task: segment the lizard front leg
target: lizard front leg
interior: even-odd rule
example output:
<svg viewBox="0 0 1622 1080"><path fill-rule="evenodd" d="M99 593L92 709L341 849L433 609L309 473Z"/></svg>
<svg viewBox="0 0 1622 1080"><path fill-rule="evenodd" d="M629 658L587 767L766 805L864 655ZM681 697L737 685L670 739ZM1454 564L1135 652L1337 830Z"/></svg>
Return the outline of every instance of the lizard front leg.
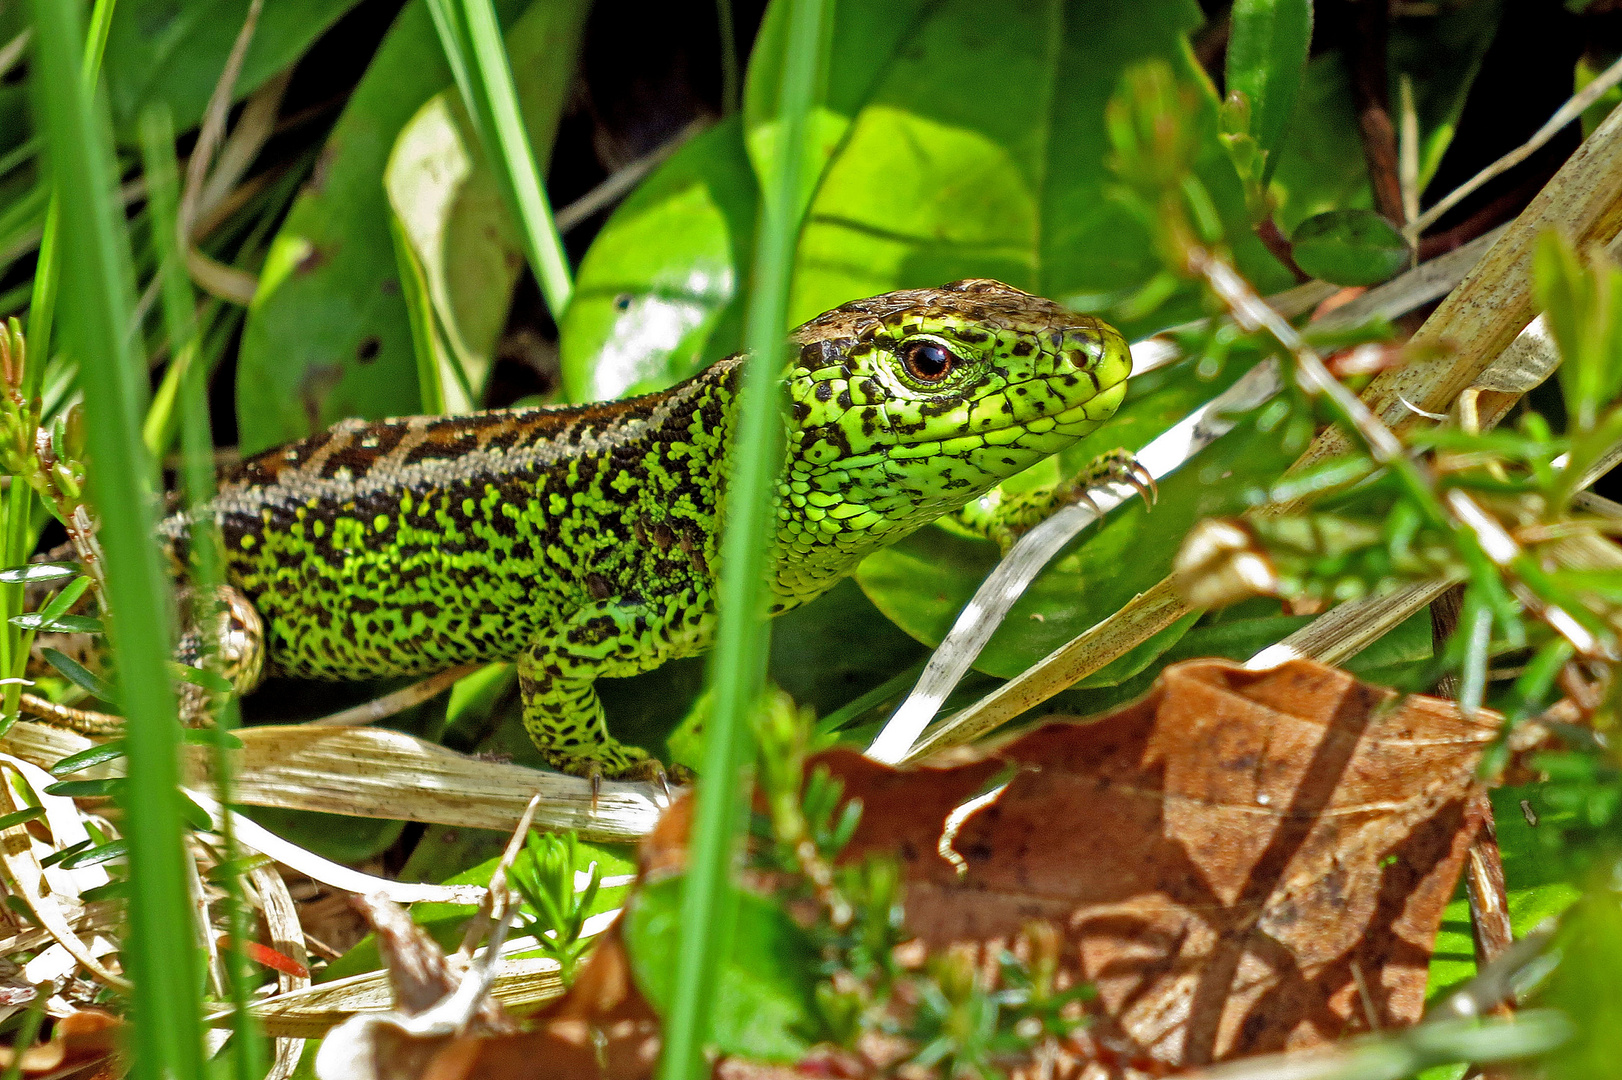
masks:
<svg viewBox="0 0 1622 1080"><path fill-rule="evenodd" d="M642 748L623 744L609 733L603 708L594 685L598 676L625 677L655 668L676 653L647 607L603 600L577 611L573 616L540 634L517 659L525 729L548 765L575 775L614 778L655 778L663 770Z"/></svg>
<svg viewBox="0 0 1622 1080"><path fill-rule="evenodd" d="M1005 555L1022 534L1064 506L1088 500L1087 490L1104 483L1115 482L1130 485L1139 491L1148 506L1156 492L1153 480L1128 450L1118 449L1100 455L1078 474L1058 482L1010 495L996 488L947 517L955 524L974 535L994 541Z"/></svg>

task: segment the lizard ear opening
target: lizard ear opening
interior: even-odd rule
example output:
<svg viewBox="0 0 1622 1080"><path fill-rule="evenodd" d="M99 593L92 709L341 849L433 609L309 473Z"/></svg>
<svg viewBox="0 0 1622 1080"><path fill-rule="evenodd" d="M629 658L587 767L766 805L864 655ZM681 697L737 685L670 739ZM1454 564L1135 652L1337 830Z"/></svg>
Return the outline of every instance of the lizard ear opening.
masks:
<svg viewBox="0 0 1622 1080"><path fill-rule="evenodd" d="M920 383L930 384L942 382L961 362L960 358L939 342L927 339L919 339L903 343L898 351L900 360L907 374Z"/></svg>

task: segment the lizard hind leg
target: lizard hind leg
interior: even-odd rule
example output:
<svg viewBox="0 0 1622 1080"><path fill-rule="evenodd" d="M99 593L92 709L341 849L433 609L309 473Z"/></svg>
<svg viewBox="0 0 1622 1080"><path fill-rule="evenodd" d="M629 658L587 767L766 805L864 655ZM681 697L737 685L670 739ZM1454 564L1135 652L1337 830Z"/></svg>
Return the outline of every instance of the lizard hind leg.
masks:
<svg viewBox="0 0 1622 1080"><path fill-rule="evenodd" d="M541 633L517 659L525 731L550 766L577 776L656 780L664 771L642 748L623 744L609 733L603 707L594 686L598 676L624 677L653 668L665 658L662 650L647 648L653 636L642 608L602 602L583 608L571 618Z"/></svg>
<svg viewBox="0 0 1622 1080"><path fill-rule="evenodd" d="M190 589L182 589L179 596L183 631L174 651L174 660L185 666L215 670L230 682L239 695L250 693L264 679L267 647L265 627L261 615L246 596L235 588L223 586L217 589L211 601ZM179 685L181 719L188 726L200 726L208 722L210 709L209 694L200 687L189 683Z"/></svg>

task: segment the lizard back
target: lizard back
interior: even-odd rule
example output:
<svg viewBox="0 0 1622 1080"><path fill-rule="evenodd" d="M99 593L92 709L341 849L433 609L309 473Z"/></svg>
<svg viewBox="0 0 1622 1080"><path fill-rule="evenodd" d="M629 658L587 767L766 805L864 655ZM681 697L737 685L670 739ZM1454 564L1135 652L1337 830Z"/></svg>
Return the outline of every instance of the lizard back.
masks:
<svg viewBox="0 0 1622 1080"><path fill-rule="evenodd" d="M247 458L224 476L213 509L224 540L229 583L244 594L264 618L271 671L302 677L343 678L429 673L456 664L513 658L542 626L594 601L615 597L662 607L707 598L715 554L723 449L738 362L729 358L668 391L617 402L576 407L496 410L457 417L346 421L309 438ZM163 535L183 557L188 528L183 517L167 519Z"/></svg>

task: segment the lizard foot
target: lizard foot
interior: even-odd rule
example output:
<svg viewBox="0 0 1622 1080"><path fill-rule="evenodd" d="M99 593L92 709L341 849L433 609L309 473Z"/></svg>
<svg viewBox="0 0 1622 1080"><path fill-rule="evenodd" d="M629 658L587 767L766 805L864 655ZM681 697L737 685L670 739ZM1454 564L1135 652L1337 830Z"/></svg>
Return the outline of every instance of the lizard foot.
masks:
<svg viewBox="0 0 1622 1080"><path fill-rule="evenodd" d="M542 755L546 764L559 771L592 780L595 789L603 779L660 783L668 788L672 778L678 784L691 782L692 771L680 765L673 765L668 772L663 764L640 748L616 744L597 748L598 753L574 755L554 752Z"/></svg>
<svg viewBox="0 0 1622 1080"><path fill-rule="evenodd" d="M1098 455L1084 471L1062 485L1056 493L1060 500L1071 502L1086 502L1098 510L1089 493L1089 489L1107 483L1121 483L1136 490L1147 508L1151 510L1158 497L1158 487L1152 474L1140 464L1130 452L1123 449L1118 449Z"/></svg>
<svg viewBox="0 0 1622 1080"><path fill-rule="evenodd" d="M690 784L694 777L692 770L680 765L672 765L669 770L655 758L644 756L617 770L606 769L600 760L570 761L553 760L549 762L562 771L582 776L590 782L590 807L594 811L598 808L602 781L606 778L616 780L648 782L657 784L663 792L667 803L672 800L672 780L679 785Z"/></svg>

